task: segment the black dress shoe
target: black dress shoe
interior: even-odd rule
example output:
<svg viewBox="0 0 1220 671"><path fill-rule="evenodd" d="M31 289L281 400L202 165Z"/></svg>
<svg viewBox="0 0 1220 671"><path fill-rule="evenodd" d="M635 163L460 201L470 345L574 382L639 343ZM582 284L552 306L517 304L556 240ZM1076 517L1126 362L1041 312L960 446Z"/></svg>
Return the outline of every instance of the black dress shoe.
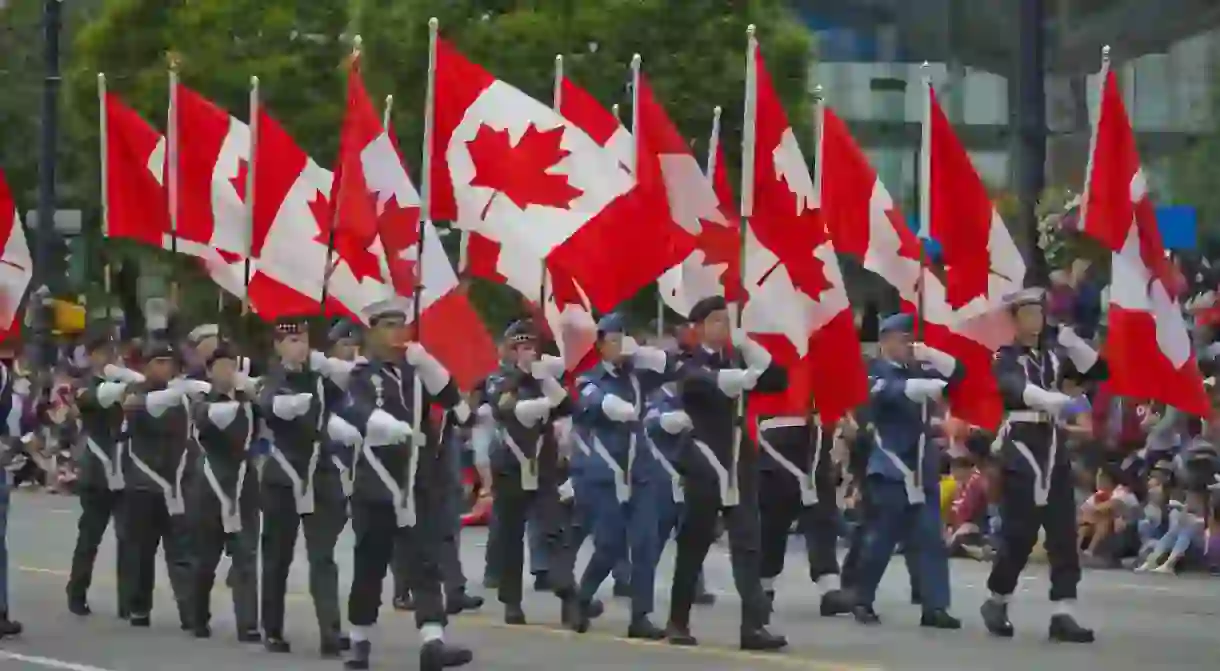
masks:
<svg viewBox="0 0 1220 671"><path fill-rule="evenodd" d="M665 636L669 643L676 646L694 646L698 644L697 639L691 634L688 626L681 626L670 622L665 631Z"/></svg>
<svg viewBox="0 0 1220 671"><path fill-rule="evenodd" d="M878 624L882 621L871 605L856 605L851 610L853 617L859 624L868 625L874 625Z"/></svg>
<svg viewBox="0 0 1220 671"><path fill-rule="evenodd" d="M777 651L786 647L789 643L784 636L771 633L764 626L753 629L743 629L740 638L740 649L747 651Z"/></svg>
<svg viewBox="0 0 1220 671"><path fill-rule="evenodd" d="M471 595L463 591L454 594L446 599L446 610L449 615L456 615L465 611L472 611L480 609L484 604L484 598L480 596Z"/></svg>
<svg viewBox="0 0 1220 671"><path fill-rule="evenodd" d="M541 571L533 574L534 580L533 586L536 592L551 592L552 590L551 582L549 576L549 572L545 571Z"/></svg>
<svg viewBox="0 0 1220 671"><path fill-rule="evenodd" d="M520 604L506 605L504 619L505 623L509 625L526 625L527 622L525 614Z"/></svg>
<svg viewBox="0 0 1220 671"><path fill-rule="evenodd" d="M577 633L586 633L590 627L591 619L589 613L590 603L582 600L577 597L571 597L564 600L562 607L561 620L566 627Z"/></svg>
<svg viewBox="0 0 1220 671"><path fill-rule="evenodd" d="M587 609L587 613L590 619L596 619L600 617L604 614L605 608L604 602L599 599L593 598L588 604Z"/></svg>
<svg viewBox="0 0 1220 671"><path fill-rule="evenodd" d="M68 598L68 611L74 615L81 617L86 617L92 614L92 611L86 600L82 599Z"/></svg>
<svg viewBox="0 0 1220 671"><path fill-rule="evenodd" d="M612 593L615 598L627 598L631 597L631 584L624 582L615 581L613 585L613 589Z"/></svg>
<svg viewBox="0 0 1220 671"><path fill-rule="evenodd" d="M352 656L344 664L344 669L361 670L365 670L370 668L371 644L368 640L356 642L352 647Z"/></svg>
<svg viewBox="0 0 1220 671"><path fill-rule="evenodd" d="M10 619L6 612L0 616L0 639L18 636L23 633L23 625L18 621Z"/></svg>
<svg viewBox="0 0 1220 671"><path fill-rule="evenodd" d="M191 632L195 630L195 626L192 621L184 618L180 620L180 629L185 632Z"/></svg>
<svg viewBox="0 0 1220 671"><path fill-rule="evenodd" d="M492 576L484 576L482 583L483 587L490 590L498 590L500 581L498 577Z"/></svg>
<svg viewBox="0 0 1220 671"><path fill-rule="evenodd" d="M195 638L200 639L206 639L211 638L212 634L210 626L205 624L201 625L198 625L192 628L192 633Z"/></svg>
<svg viewBox="0 0 1220 671"><path fill-rule="evenodd" d="M646 640L657 641L666 638L666 632L652 623L646 616L642 616L633 618L629 626L627 634L628 638Z"/></svg>
<svg viewBox="0 0 1220 671"><path fill-rule="evenodd" d="M1095 641L1095 634L1093 630L1082 626L1070 614L1058 614L1052 616L1049 627L1049 639L1056 642L1079 643L1091 643Z"/></svg>
<svg viewBox="0 0 1220 671"><path fill-rule="evenodd" d="M697 592L693 601L694 605L707 606L715 605L717 598L714 594L705 589Z"/></svg>
<svg viewBox="0 0 1220 671"><path fill-rule="evenodd" d="M944 609L935 609L922 612L920 626L923 627L947 630L956 630L961 628L962 624L961 620L951 615Z"/></svg>
<svg viewBox="0 0 1220 671"><path fill-rule="evenodd" d="M264 647L266 651L273 653L286 654L291 652L291 646L289 642L285 640L279 635L267 634L264 638Z"/></svg>
<svg viewBox="0 0 1220 671"><path fill-rule="evenodd" d="M141 615L132 614L127 619L131 626L139 628L148 628L150 625L150 616L145 614Z"/></svg>
<svg viewBox="0 0 1220 671"><path fill-rule="evenodd" d="M250 628L239 628L237 635L237 639L239 643L262 643L262 637L261 632L256 628L252 627Z"/></svg>
<svg viewBox="0 0 1220 671"><path fill-rule="evenodd" d="M450 668L463 666L472 662L474 657L472 651L463 647L446 643L440 640L433 640L424 644L420 651L420 671L440 671L445 668Z"/></svg>
<svg viewBox="0 0 1220 671"><path fill-rule="evenodd" d="M320 643L320 656L324 659L334 659L341 656L342 650L338 638L323 638Z"/></svg>
<svg viewBox="0 0 1220 671"><path fill-rule="evenodd" d="M396 595L392 602L392 607L398 611L412 611L415 607L411 593L405 593L407 594Z"/></svg>
<svg viewBox="0 0 1220 671"><path fill-rule="evenodd" d="M980 608L980 613L984 624L989 633L996 637L1009 638L1014 637L1015 629L1008 616L1007 604L993 599L987 599Z"/></svg>
<svg viewBox="0 0 1220 671"><path fill-rule="evenodd" d="M825 617L831 617L852 612L851 611L854 599L847 590L839 589L830 590L822 594L820 602L820 614Z"/></svg>

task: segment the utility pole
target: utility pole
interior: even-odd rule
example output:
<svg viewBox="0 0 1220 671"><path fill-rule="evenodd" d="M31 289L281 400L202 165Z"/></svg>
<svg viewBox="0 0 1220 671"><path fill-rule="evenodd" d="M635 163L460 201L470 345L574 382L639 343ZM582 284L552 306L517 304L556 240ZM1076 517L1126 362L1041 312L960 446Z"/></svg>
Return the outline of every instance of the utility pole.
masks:
<svg viewBox="0 0 1220 671"><path fill-rule="evenodd" d="M1019 0L1018 7L1018 61L1016 65L1018 100L1016 106L1016 126L1018 134L1017 171L1018 223L1029 244L1027 282L1042 284L1047 281L1048 269L1044 256L1037 246L1038 234L1037 205L1045 186L1045 174L1047 130L1045 81L1045 0Z"/></svg>
<svg viewBox="0 0 1220 671"><path fill-rule="evenodd" d="M54 227L57 206L56 183L58 124L58 101L61 82L60 67L60 37L62 25L62 0L43 0L44 76L41 123L37 229L33 254L31 307L32 307L35 348L34 370L41 374L54 363L52 359L51 326L47 312L40 297L47 295L44 288L48 283L48 263L55 234Z"/></svg>

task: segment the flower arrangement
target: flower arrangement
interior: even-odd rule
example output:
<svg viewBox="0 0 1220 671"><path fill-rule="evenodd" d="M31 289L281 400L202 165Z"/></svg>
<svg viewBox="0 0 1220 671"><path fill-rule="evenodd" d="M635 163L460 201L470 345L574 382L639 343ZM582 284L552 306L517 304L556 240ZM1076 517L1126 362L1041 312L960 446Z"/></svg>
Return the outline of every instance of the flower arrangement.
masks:
<svg viewBox="0 0 1220 671"><path fill-rule="evenodd" d="M1049 268L1065 268L1078 254L1079 233L1081 196L1065 189L1047 189L1040 200L1036 209L1038 217L1037 230L1037 246L1044 256Z"/></svg>

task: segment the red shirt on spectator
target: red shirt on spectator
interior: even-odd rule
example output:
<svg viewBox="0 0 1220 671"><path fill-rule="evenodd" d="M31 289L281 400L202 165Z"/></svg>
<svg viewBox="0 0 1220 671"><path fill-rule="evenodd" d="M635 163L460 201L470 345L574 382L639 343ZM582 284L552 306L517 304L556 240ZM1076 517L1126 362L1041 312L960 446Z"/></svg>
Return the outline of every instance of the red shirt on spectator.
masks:
<svg viewBox="0 0 1220 671"><path fill-rule="evenodd" d="M985 513L988 505L988 478L977 468L972 472L964 487L959 487L951 505L951 516L950 525L952 529L956 529L965 524L969 523L978 524Z"/></svg>

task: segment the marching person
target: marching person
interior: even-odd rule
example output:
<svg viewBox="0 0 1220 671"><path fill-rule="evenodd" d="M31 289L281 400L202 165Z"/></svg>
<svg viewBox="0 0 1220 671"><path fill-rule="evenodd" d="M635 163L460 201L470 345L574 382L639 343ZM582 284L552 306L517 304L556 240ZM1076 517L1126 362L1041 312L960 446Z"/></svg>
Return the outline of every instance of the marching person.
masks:
<svg viewBox="0 0 1220 671"><path fill-rule="evenodd" d="M1081 575L1077 541L1076 503L1069 455L1055 420L1074 399L1061 391L1065 379L1102 379L1107 373L1095 350L1069 328L1061 327L1055 336L1045 331L1044 290L1034 288L1020 292L1009 301L1016 332L1014 343L999 349L994 370L1008 412L997 439L1003 480L1000 503L1001 543L987 583L992 596L981 607L982 620L993 636L1012 637L1015 630L1008 616L1008 604L1041 529L1045 529L1045 546L1050 566L1050 599L1056 607L1049 626L1049 637L1054 641L1084 643L1094 641L1094 632L1078 623L1072 611Z"/></svg>
<svg viewBox="0 0 1220 671"><path fill-rule="evenodd" d="M173 594L177 603L181 627L185 632L192 629L191 583L193 578L190 531L186 517L182 484L189 457L190 423L186 407L187 395L208 394L211 385L197 380L176 379L177 353L169 343L153 340L146 344L143 353L145 381L132 385L123 400L128 430L128 444L123 453L123 471L126 487L121 511L125 566L119 577L132 582L128 589L119 588L127 596L127 609L131 626L149 627L156 573L155 562L158 545L162 545Z"/></svg>
<svg viewBox="0 0 1220 671"><path fill-rule="evenodd" d="M532 512L536 515L545 537L549 556L548 582L550 587L563 603L561 618L566 624L581 617L575 594L567 516L560 501L558 487L564 479L553 426L555 418L571 413L571 400L558 379L564 372L563 360L553 357L538 357L536 336L529 322L518 322L510 326L505 336L513 365L494 378L489 402L500 429L491 456L495 496L493 504L499 560L499 599L505 607L505 623L522 626L527 621L522 606L522 579L526 523Z"/></svg>
<svg viewBox="0 0 1220 671"><path fill-rule="evenodd" d="M77 459L78 474L77 491L81 507L77 536L67 588L68 610L77 616L86 616L92 613L87 597L98 550L111 519L115 520L116 542L116 570L122 570L123 545L119 527L119 509L125 485L122 468L123 463L121 434L124 420L122 401L130 386L144 381L143 375L118 365L112 327L107 325L102 328L95 328L85 336L85 350L90 370L89 379L76 391L76 403L84 436L84 447ZM119 617L126 617L126 597L119 592ZM120 577L116 583L122 587L130 583Z"/></svg>
<svg viewBox="0 0 1220 671"><path fill-rule="evenodd" d="M947 354L912 341L915 320L909 314L896 314L882 320L879 329L880 356L869 363L870 395L868 412L873 429L864 482L868 502L856 593L855 619L862 624L876 624L881 621L874 609L876 590L900 542L908 548L908 569L917 577L912 581L920 588L921 626L942 629L960 629L961 621L949 615L950 595L948 556L942 537L939 502L940 480L939 474L940 454L934 449L928 449L929 405L944 398L947 389L961 380L965 370Z"/></svg>
<svg viewBox="0 0 1220 671"><path fill-rule="evenodd" d="M761 416L758 421L759 463L760 476L759 503L762 542L761 571L763 588L774 607L775 581L783 571L791 528L794 522L804 538L810 576L821 592L820 613L826 617L850 612L852 603L848 594L841 589L837 556L837 523L838 517L836 469L830 454L836 441L835 426L825 426L815 408L807 416L791 415Z"/></svg>
<svg viewBox="0 0 1220 671"><path fill-rule="evenodd" d="M261 476L260 506L263 517L261 540L262 560L261 611L264 645L269 652L286 653L292 649L283 632L287 582L299 532L303 526L309 570L309 587L320 632L320 654L325 658L336 658L349 643L342 633L338 586L338 569L333 557L335 543L346 522L346 505L336 467L322 458L328 418L344 401L342 390L311 364L307 323L302 317L279 319L275 328L276 363L262 380L258 401L259 412L271 434L272 442Z"/></svg>
<svg viewBox="0 0 1220 671"><path fill-rule="evenodd" d="M723 516L726 520L735 585L743 603L739 645L746 650L775 651L787 646L786 638L772 633L765 627L770 607L760 581L760 539L756 450L748 442L737 406L742 395L750 391L778 392L788 383L785 369L773 365L770 354L760 345L732 329L726 303L722 297L709 297L696 303L688 315L699 344L692 347L678 374L681 404L691 421L692 446L681 457L684 479L685 516L677 537L678 549L671 596L671 611L667 636L674 645L697 645L690 631L690 611L696 595L699 574L716 534L716 522Z"/></svg>
<svg viewBox="0 0 1220 671"><path fill-rule="evenodd" d="M568 624L579 633L588 628L596 592L616 567L631 558L629 583L632 615L627 637L660 641L666 634L648 619L653 607L655 565L649 559L660 554L658 550L660 520L654 496L637 488L643 475L640 466L645 440L642 424L647 392L637 371L646 369L660 374L666 371L668 360L664 350L640 346L626 332L624 319L612 313L598 321L596 348L602 362L578 381L573 439L584 453L580 479L583 484L576 492L576 505L584 510L582 517L590 521L594 550L578 586L580 617Z"/></svg>
<svg viewBox="0 0 1220 671"><path fill-rule="evenodd" d="M210 638L210 598L217 566L223 553L231 558L227 582L232 594L238 641L245 643L259 642L257 557L259 528L257 475L254 471L250 448L257 431L253 382L237 370L237 356L227 345L222 343L211 351L209 366L211 391L199 402L192 405L197 438L201 451L199 470L203 475L195 481L190 506L195 535L195 568L193 584L194 634L197 638Z"/></svg>
<svg viewBox="0 0 1220 671"><path fill-rule="evenodd" d="M14 383L17 378L12 366L15 355L7 342L0 345L3 350L0 354L0 417L4 417L4 426L0 428L0 639L20 635L23 630L22 624L9 616L9 564L7 542L7 527L12 483L8 463L19 450L18 446L22 438L21 424L22 406L14 393Z"/></svg>
<svg viewBox="0 0 1220 671"><path fill-rule="evenodd" d="M415 619L424 643L420 652L420 670L431 671L468 664L474 658L471 651L443 640L447 620L437 557L446 524L442 517L447 478L441 473L440 438L427 413L434 403L452 411L460 423L472 417L448 371L417 342L408 342L411 328L407 323L410 303L400 299L375 303L367 308L367 362L356 367L349 385L350 402L332 422L332 436L349 445L361 445L361 455L356 461L352 507L353 529L356 539L352 582L348 608L353 654L345 668L368 669L371 653L370 633L378 618L383 583L397 544L409 551L406 574L415 603Z"/></svg>

